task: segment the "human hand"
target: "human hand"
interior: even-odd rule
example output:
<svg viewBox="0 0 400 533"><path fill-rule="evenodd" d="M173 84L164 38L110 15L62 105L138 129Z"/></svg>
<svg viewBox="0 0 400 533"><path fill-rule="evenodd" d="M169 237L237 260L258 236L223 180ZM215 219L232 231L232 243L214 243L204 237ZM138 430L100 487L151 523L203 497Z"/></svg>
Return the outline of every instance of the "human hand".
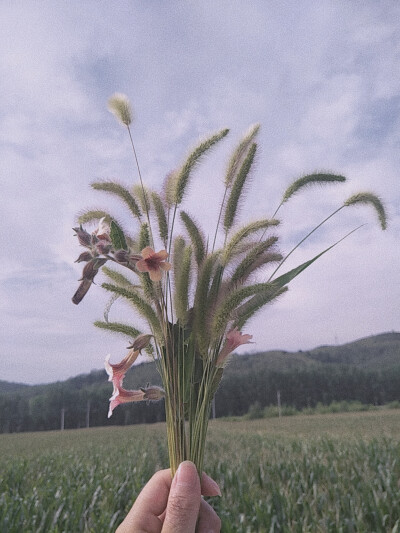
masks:
<svg viewBox="0 0 400 533"><path fill-rule="evenodd" d="M200 481L195 465L188 460L179 465L178 470L172 480L170 469L158 471L144 487L125 519L118 528L116 533L196 533L220 533L221 521L210 505L202 499L200 495L209 496L221 495L219 488L215 481L203 473Z"/></svg>

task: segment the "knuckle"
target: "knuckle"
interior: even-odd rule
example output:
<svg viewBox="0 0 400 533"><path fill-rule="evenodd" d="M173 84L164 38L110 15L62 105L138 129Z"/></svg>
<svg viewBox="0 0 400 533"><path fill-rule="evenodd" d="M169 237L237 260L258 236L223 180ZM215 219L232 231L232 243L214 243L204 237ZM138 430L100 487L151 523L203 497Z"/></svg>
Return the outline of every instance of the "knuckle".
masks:
<svg viewBox="0 0 400 533"><path fill-rule="evenodd" d="M172 515L178 518L179 517L185 516L185 514L191 511L196 511L198 506L197 507L191 499L179 497L172 497L168 502L168 512Z"/></svg>

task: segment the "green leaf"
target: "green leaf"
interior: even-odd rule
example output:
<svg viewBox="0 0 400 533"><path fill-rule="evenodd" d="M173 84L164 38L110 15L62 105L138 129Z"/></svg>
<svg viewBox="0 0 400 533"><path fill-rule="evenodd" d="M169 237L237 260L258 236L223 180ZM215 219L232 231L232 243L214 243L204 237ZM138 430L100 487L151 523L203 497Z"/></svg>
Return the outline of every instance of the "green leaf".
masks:
<svg viewBox="0 0 400 533"><path fill-rule="evenodd" d="M312 259L302 264L282 275L272 281L273 284L278 287L282 287L286 285L296 277L307 268L320 257L334 246L336 245L333 245L322 252L316 256Z"/></svg>
<svg viewBox="0 0 400 533"><path fill-rule="evenodd" d="M111 222L110 236L113 246L115 250L122 250L120 249L128 250L128 247L126 241L125 236L122 230L118 224L113 220Z"/></svg>
<svg viewBox="0 0 400 533"><path fill-rule="evenodd" d="M318 259L327 252L333 248L351 234L359 229L360 226L347 234L342 238L310 260L307 261L275 279L270 282L278 287L282 287L286 285L296 277Z"/></svg>

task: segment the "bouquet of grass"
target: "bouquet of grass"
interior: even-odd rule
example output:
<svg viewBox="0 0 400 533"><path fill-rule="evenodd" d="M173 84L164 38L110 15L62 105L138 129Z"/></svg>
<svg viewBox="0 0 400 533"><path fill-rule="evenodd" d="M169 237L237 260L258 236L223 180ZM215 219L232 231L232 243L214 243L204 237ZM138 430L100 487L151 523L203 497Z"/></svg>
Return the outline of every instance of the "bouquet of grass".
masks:
<svg viewBox="0 0 400 533"><path fill-rule="evenodd" d="M240 141L228 162L225 177L225 190L215 222L215 231L208 235L187 211L182 208L193 171L210 150L229 133L224 129L199 143L179 168L167 176L161 193L149 189L143 182L131 130L132 112L127 96L116 94L109 101L109 108L126 128L130 139L139 177L139 184L130 189L115 181L100 181L92 184L93 189L106 192L120 199L134 219L131 227L125 228L119 219L102 210L88 210L77 219L80 225L74 229L81 245L86 248L76 261L85 263L81 283L73 298L75 305L83 299L100 269L109 280L101 286L112 295L103 320L94 324L100 328L125 335L132 339L127 355L118 363L105 362L106 369L113 386L109 414L121 403L164 399L170 464L173 475L181 461L191 460L202 472L206 437L212 401L232 352L240 345L248 343L253 336L242 332L248 321L265 306L283 295L292 280L343 238L306 262L282 274L280 270L291 253L325 222L346 207L367 204L375 209L383 230L386 226L386 215L381 200L371 192L361 192L350 197L311 231L284 257L277 249L278 237L273 233L280 223L276 216L281 206L300 191L311 186L345 182L345 176L326 173L309 174L298 179L285 190L280 204L272 217L251 221L244 225L238 225L238 209L256 156L259 125L253 125ZM154 359L164 387L148 385L138 390L126 390L123 386L124 376L143 349ZM109 306L118 298L125 300L131 305L145 330L128 323L108 321ZM90 233L82 227L88 223L98 223L97 228Z"/></svg>

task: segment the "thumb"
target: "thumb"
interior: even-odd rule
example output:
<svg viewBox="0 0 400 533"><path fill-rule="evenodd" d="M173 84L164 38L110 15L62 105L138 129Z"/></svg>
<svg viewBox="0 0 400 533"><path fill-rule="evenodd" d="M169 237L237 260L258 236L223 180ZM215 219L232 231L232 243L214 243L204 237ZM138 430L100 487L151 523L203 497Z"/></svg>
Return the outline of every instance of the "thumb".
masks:
<svg viewBox="0 0 400 533"><path fill-rule="evenodd" d="M172 482L166 510L165 521L162 529L162 533L194 533L199 511L201 499L201 492L199 476L195 465L189 461L185 461L179 465L178 469Z"/></svg>

